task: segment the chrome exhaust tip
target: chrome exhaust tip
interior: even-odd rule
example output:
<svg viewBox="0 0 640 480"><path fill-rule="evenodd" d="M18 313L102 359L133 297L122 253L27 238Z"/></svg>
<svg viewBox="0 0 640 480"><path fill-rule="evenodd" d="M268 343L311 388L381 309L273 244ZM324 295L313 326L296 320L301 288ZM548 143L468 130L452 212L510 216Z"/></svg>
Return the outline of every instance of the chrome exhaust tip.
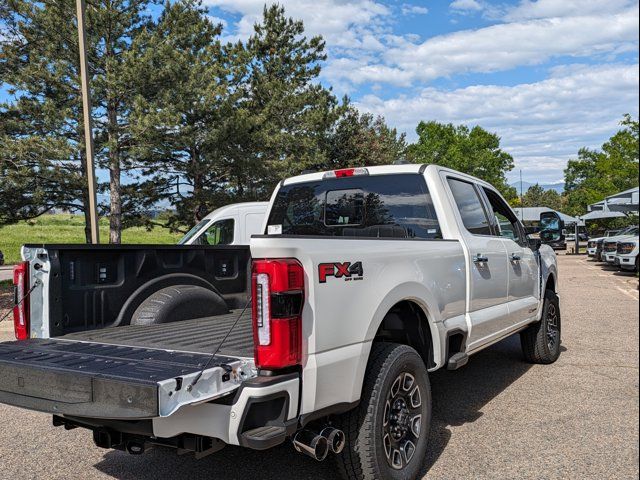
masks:
<svg viewBox="0 0 640 480"><path fill-rule="evenodd" d="M326 438L314 432L307 430L300 430L295 435L293 439L293 444L296 451L305 454L318 461L322 461L327 457L329 449L329 444Z"/></svg>
<svg viewBox="0 0 640 480"><path fill-rule="evenodd" d="M345 434L341 430L330 427L325 427L320 433L320 435L327 439L328 444L329 448L333 453L338 454L342 452L346 443L346 439Z"/></svg>

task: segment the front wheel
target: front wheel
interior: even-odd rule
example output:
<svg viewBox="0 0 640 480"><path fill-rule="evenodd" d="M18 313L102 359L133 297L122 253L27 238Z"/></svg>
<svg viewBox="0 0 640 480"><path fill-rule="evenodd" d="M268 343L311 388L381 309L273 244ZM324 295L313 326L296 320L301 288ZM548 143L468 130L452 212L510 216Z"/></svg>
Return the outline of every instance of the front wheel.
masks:
<svg viewBox="0 0 640 480"><path fill-rule="evenodd" d="M405 345L390 343L377 343L373 345L364 381L361 402L357 408L342 415L337 421L346 436L347 443L342 453L336 457L340 471L346 480L411 480L419 478L427 448L427 443L431 420L431 395L427 369L422 359L414 349Z"/></svg>
<svg viewBox="0 0 640 480"><path fill-rule="evenodd" d="M561 336L561 325L560 308L558 296L552 290L546 290L544 298L543 312L541 320L531 325L520 333L521 344L524 357L529 363L548 364L555 362L558 358L560 354Z"/></svg>

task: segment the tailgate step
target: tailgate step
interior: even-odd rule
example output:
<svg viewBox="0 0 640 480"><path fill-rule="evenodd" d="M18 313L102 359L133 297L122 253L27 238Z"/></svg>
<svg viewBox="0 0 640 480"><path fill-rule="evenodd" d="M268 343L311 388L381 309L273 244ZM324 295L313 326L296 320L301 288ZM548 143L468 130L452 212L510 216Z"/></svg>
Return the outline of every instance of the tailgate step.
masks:
<svg viewBox="0 0 640 480"><path fill-rule="evenodd" d="M244 441L240 443L254 449L268 449L281 443L285 440L287 435L286 428L283 426L262 426L245 432L241 434L242 440Z"/></svg>
<svg viewBox="0 0 640 480"><path fill-rule="evenodd" d="M166 416L186 404L213 399L235 390L244 379L251 375L252 369L236 358L217 355L210 360L210 355L139 347L49 339L33 339L0 344L0 402L40 411L84 417L130 419ZM206 365L207 369L193 389L186 388Z"/></svg>

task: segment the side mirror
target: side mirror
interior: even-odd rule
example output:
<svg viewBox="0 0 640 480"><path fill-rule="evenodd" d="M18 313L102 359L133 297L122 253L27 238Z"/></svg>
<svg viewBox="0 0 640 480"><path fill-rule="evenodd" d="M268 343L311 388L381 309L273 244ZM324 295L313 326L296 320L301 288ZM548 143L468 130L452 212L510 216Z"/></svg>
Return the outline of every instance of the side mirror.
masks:
<svg viewBox="0 0 640 480"><path fill-rule="evenodd" d="M563 243L565 238L564 232L564 223L558 214L554 211L542 212L540 218L540 238L543 244L559 244Z"/></svg>
<svg viewBox="0 0 640 480"><path fill-rule="evenodd" d="M530 249L534 251L534 252L539 250L542 244L542 242L540 238L529 235L527 237L527 242Z"/></svg>

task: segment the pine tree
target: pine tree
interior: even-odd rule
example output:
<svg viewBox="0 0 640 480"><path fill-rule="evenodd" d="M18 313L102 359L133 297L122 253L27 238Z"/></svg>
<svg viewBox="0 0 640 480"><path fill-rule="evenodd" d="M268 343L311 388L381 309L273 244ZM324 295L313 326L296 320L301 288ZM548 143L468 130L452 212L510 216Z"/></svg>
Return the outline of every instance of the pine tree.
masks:
<svg viewBox="0 0 640 480"><path fill-rule="evenodd" d="M133 153L142 164L144 202L169 201L176 209L176 215L170 220L171 226L198 221L210 207L223 203L226 196L225 172L223 144L234 140L224 126L229 113L224 111L232 88L230 84L231 71L223 56L219 40L220 26L212 24L197 1L186 0L171 4L167 3L155 30L141 35L132 46L132 55L138 55L135 71L140 87L132 112L131 133L134 146Z"/></svg>
<svg viewBox="0 0 640 480"><path fill-rule="evenodd" d="M86 163L83 149L84 133L80 121L82 112L78 78L79 62L77 38L71 18L75 16L74 2L68 1L53 2L45 5L24 0L8 0L0 10L0 21L3 25L3 38L0 44L0 78L9 94L9 100L0 105L0 169L3 179L0 183L0 222L11 222L34 217L56 208L84 211L88 201L88 194L84 181ZM85 232L89 242L90 232L87 218Z"/></svg>
<svg viewBox="0 0 640 480"><path fill-rule="evenodd" d="M12 201L16 208L15 220L60 207L85 211L88 204L88 193L85 184L86 170L80 89L78 41L75 19L75 0L61 0L41 3L24 0L7 0L0 10L0 20L5 26L4 39L0 45L0 78L7 85L11 99L0 106L0 163L2 172L8 176L1 189L15 187L21 189ZM95 0L88 5L86 13L88 64L91 83L96 157L100 166L109 171L110 219L110 242L120 243L122 224L122 170L135 167L128 153L131 144L128 129L129 102L137 85L127 74L136 62L127 52L134 38L143 30L153 28L150 18L144 14L155 0ZM24 178L26 171L37 172L38 184ZM8 194L0 192L0 200ZM87 220L87 242L89 237Z"/></svg>
<svg viewBox="0 0 640 480"><path fill-rule="evenodd" d="M283 7L274 5L264 9L262 22L254 25L254 33L247 42L246 48L249 58L246 81L242 84L246 97L242 102L238 114L247 125L251 134L247 152L251 152L249 168L242 168L242 162L234 167L234 186L238 191L239 196L246 198L266 198L275 185L282 177L297 174L310 167L326 162L329 133L339 113L335 96L317 81L321 69L320 63L326 59L325 44L321 37L305 38L303 22L286 17Z"/></svg>

